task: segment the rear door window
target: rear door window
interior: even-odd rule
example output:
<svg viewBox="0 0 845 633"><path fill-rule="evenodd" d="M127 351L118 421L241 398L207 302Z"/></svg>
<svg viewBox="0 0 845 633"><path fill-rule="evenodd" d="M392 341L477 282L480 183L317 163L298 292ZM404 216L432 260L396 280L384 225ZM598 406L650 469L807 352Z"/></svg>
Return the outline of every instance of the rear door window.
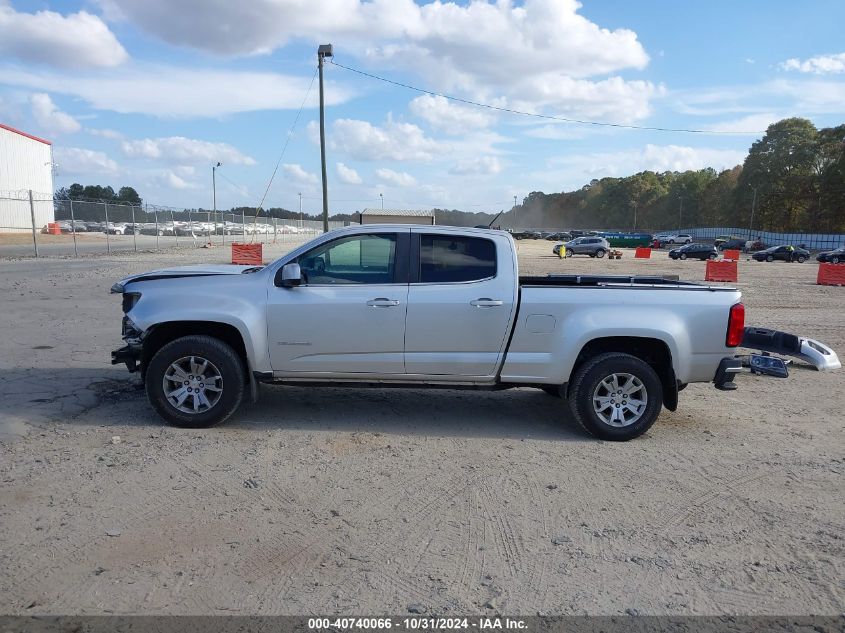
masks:
<svg viewBox="0 0 845 633"><path fill-rule="evenodd" d="M475 281L495 277L496 273L496 252L495 243L491 240L482 238L444 235L433 235L421 234L420 239L420 273L419 278L421 283L447 283Z"/></svg>

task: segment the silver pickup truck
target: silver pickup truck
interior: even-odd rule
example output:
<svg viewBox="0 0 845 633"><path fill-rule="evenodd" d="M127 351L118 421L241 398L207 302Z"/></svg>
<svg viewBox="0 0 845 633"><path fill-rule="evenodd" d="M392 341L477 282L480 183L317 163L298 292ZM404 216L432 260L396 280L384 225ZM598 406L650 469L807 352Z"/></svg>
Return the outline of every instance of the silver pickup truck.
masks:
<svg viewBox="0 0 845 633"><path fill-rule="evenodd" d="M224 421L236 411L247 390L257 399L259 382L318 386L399 384L414 387L497 389L532 386L569 401L561 415L571 415L590 433L606 440L627 440L641 435L655 422L663 406L675 411L679 392L690 382L713 382L718 389L736 389L733 379L740 370L784 376L786 365L774 356L739 357L735 354L745 335L743 306L737 289L694 284L661 277L575 276L519 277L516 247L510 234L493 230L448 227L391 225L351 227L326 233L264 267L190 266L131 276L116 283L111 290L123 295L123 348L112 353L112 363L125 363L131 372L140 369L151 405L169 424L185 427L206 427ZM788 353L785 342L764 329L755 331L761 347ZM827 349L822 368L839 366L834 353ZM795 337L796 355L810 352L805 340Z"/></svg>

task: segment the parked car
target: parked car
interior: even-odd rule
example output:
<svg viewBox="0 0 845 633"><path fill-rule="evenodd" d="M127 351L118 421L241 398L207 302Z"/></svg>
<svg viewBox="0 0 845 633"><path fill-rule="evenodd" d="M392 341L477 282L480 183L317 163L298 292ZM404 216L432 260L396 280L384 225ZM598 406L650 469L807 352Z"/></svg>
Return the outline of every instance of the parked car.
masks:
<svg viewBox="0 0 845 633"><path fill-rule="evenodd" d="M175 229L176 234L180 236L205 236L210 235L211 231L200 222L193 222L191 223L185 223L177 225Z"/></svg>
<svg viewBox="0 0 845 633"><path fill-rule="evenodd" d="M692 236L688 234L670 234L666 236L665 240L661 240L661 241L671 245L678 243L683 244L687 244L692 242Z"/></svg>
<svg viewBox="0 0 845 633"><path fill-rule="evenodd" d="M692 243L670 250L668 254L671 259L676 259L685 260L689 258L704 260L714 260L718 258L718 253L716 247L710 245L698 243Z"/></svg>
<svg viewBox="0 0 845 633"><path fill-rule="evenodd" d="M105 226L104 223L96 221L86 221L85 224L86 227L89 232L102 232Z"/></svg>
<svg viewBox="0 0 845 633"><path fill-rule="evenodd" d="M110 234L121 235L131 235L134 231L132 223L113 223L109 222L105 228L105 232Z"/></svg>
<svg viewBox="0 0 845 633"><path fill-rule="evenodd" d="M570 257L577 254L601 258L610 250L610 246L608 242L605 238L593 236L583 236L569 241L565 243L566 251L565 256ZM557 244L553 249L553 253L557 255L560 249L561 244Z"/></svg>
<svg viewBox="0 0 845 633"><path fill-rule="evenodd" d="M574 238L570 233L563 231L556 231L554 232L548 232L546 239L550 241L561 241L565 242Z"/></svg>
<svg viewBox="0 0 845 633"><path fill-rule="evenodd" d="M721 235L716 237L714 241L714 245L718 248L724 243L731 240L737 240L742 239L738 236L732 235Z"/></svg>
<svg viewBox="0 0 845 633"><path fill-rule="evenodd" d="M767 247L765 243L760 240L748 240L745 244L744 250L748 253L752 253L758 251L763 250Z"/></svg>
<svg viewBox="0 0 845 633"><path fill-rule="evenodd" d="M746 242L745 238L732 238L722 242L715 246L721 251L733 249L736 250L745 250Z"/></svg>
<svg viewBox="0 0 845 633"><path fill-rule="evenodd" d="M244 235L245 233L243 224L231 222L226 222L224 228L224 235Z"/></svg>
<svg viewBox="0 0 845 633"><path fill-rule="evenodd" d="M140 369L151 407L171 425L189 428L209 427L232 416L246 395L258 396L257 383L296 384L322 389L356 380L360 388L385 381L410 387L470 385L495 389L533 385L569 401L560 411L561 418L573 417L594 436L620 442L640 436L653 425L663 406L675 410L679 389L692 382L713 383L720 390L734 390L742 368L756 358L736 356L745 334L741 292L731 287L710 287L658 277L577 275L519 276L515 242L504 232L468 228L398 225L349 227L325 233L264 267L225 265L190 266L132 275L114 284L111 291L122 295L124 347L112 352L112 364L125 363L130 372ZM787 372L783 362L770 357L765 370ZM361 324L350 337L348 323Z"/></svg>
<svg viewBox="0 0 845 633"><path fill-rule="evenodd" d="M793 247L795 251L791 251L789 246L774 246L752 254L752 258L757 261L762 261L771 262L776 260L787 261L793 261L802 263L808 259L810 255L808 250L797 247Z"/></svg>
<svg viewBox="0 0 845 633"><path fill-rule="evenodd" d="M845 246L832 250L819 253L816 259L820 262L837 264L841 262L845 262Z"/></svg>

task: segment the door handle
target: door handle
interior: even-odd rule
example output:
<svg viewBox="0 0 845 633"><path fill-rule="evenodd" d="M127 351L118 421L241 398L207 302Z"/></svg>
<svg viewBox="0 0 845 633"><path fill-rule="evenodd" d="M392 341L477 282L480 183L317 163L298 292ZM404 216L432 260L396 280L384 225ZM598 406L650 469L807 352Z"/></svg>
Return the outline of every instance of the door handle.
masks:
<svg viewBox="0 0 845 633"><path fill-rule="evenodd" d="M386 298L377 298L375 299L369 300L365 303L369 306L374 307L391 307L399 305L401 303L397 300L393 300Z"/></svg>
<svg viewBox="0 0 845 633"><path fill-rule="evenodd" d="M500 300L496 300L488 298L481 298L470 301L470 304L477 307L489 307L502 306L504 301Z"/></svg>

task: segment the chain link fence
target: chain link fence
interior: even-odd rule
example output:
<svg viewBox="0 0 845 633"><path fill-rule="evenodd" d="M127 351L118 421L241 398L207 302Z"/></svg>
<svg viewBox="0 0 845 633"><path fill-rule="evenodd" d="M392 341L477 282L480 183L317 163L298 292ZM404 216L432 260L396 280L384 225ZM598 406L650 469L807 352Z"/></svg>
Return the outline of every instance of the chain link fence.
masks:
<svg viewBox="0 0 845 633"><path fill-rule="evenodd" d="M0 255L10 256L81 255L89 254L177 248L196 248L209 245L222 246L233 243L299 244L323 232L322 221L288 219L221 212L188 210L149 204L135 205L100 201L58 200L46 195L27 192L0 192ZM344 222L329 222L329 230L342 227Z"/></svg>

